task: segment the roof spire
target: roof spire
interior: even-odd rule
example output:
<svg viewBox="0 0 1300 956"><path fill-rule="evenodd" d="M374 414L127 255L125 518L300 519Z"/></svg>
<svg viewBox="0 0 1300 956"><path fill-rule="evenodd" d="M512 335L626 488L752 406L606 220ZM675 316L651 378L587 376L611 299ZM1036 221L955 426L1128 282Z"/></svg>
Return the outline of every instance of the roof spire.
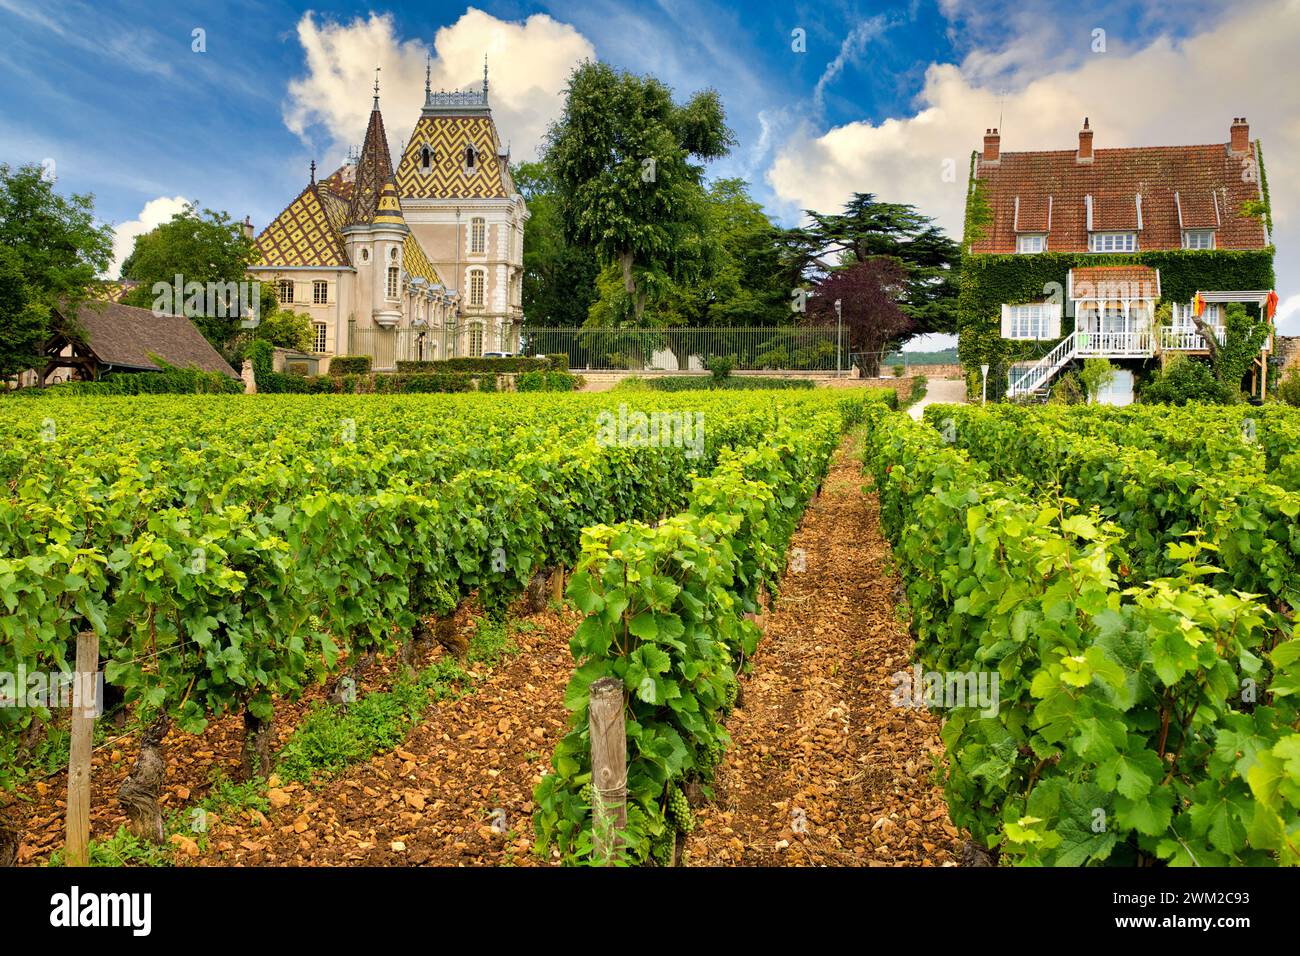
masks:
<svg viewBox="0 0 1300 956"><path fill-rule="evenodd" d="M488 90L489 86L488 77L488 58L485 52L484 61L483 86L483 91L484 103L487 104Z"/></svg>
<svg viewBox="0 0 1300 956"><path fill-rule="evenodd" d="M316 184L315 183L316 163L313 157L310 166L310 180L312 185Z"/></svg>
<svg viewBox="0 0 1300 956"><path fill-rule="evenodd" d="M375 72L376 74L374 88L374 94L373 109L377 110L379 107L379 92L380 88L379 81L379 75L381 67L377 65Z"/></svg>
<svg viewBox="0 0 1300 956"><path fill-rule="evenodd" d="M426 98L431 91L431 56L426 53L426 81L425 86Z"/></svg>

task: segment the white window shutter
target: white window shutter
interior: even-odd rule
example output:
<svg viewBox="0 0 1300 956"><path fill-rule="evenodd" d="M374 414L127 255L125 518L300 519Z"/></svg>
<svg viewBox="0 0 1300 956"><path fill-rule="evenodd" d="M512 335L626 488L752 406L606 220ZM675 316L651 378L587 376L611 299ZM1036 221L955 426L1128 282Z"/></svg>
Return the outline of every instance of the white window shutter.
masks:
<svg viewBox="0 0 1300 956"><path fill-rule="evenodd" d="M1047 303L1045 307L1045 329L1044 338L1052 339L1059 338L1061 334L1062 308L1061 303Z"/></svg>
<svg viewBox="0 0 1300 956"><path fill-rule="evenodd" d="M1001 338L1013 338L1013 333L1011 323L1011 307L1007 304L1001 304Z"/></svg>

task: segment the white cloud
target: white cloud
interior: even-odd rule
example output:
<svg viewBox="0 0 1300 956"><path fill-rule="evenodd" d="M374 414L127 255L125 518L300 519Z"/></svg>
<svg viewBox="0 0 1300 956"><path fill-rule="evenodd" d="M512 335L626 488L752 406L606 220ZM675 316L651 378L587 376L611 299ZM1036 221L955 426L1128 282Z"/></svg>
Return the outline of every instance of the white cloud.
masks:
<svg viewBox="0 0 1300 956"><path fill-rule="evenodd" d="M170 220L174 214L182 212L190 201L181 195L173 197L160 197L150 200L145 204L137 218L114 226L115 234L113 248L113 261L108 273L109 277L119 277L123 263L132 250L137 237Z"/></svg>
<svg viewBox="0 0 1300 956"><path fill-rule="evenodd" d="M434 89L464 89L481 85L485 54L490 68L490 100L500 136L511 146L514 159L533 158L549 123L558 117L568 76L582 60L596 57L593 45L578 31L541 13L520 22L504 21L471 7L454 23L436 31L431 51L422 40L400 40L391 14L374 14L348 22L318 21L308 12L297 24L298 37L306 56L306 75L291 82L283 117L290 130L309 141L314 127L321 127L328 137L332 160L341 160L348 146L361 144L371 108L375 65L380 66L381 105L394 157L416 122L424 100L426 56L432 54L432 85Z"/></svg>
<svg viewBox="0 0 1300 956"><path fill-rule="evenodd" d="M1226 142L1231 118L1245 114L1251 122L1252 136L1262 139L1273 209L1279 290L1289 308L1281 330L1300 335L1300 305L1294 304L1300 289L1300 179L1287 167L1289 157L1300 156L1300 63L1293 54L1300 42L1300 0L1275 0L1245 9L1184 40L1160 38L1142 48L1091 55L1071 67L1046 67L1030 79L1022 74L1003 99L999 86L982 83L999 51L982 51L959 64L931 64L913 115L878 123L858 122L786 140L765 176L779 199L789 207L834 211L856 190L915 204L955 235L960 234L970 152L981 146L983 129L1001 122L1003 150L1072 149L1083 117L1090 116L1096 147ZM945 169L955 167L955 181L945 181Z"/></svg>

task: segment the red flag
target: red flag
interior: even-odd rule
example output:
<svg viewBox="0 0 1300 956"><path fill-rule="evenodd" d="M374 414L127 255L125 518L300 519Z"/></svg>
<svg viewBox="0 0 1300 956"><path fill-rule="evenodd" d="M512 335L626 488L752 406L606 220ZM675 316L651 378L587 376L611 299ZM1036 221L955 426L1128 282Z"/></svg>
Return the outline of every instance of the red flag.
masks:
<svg viewBox="0 0 1300 956"><path fill-rule="evenodd" d="M1275 290L1271 290L1267 298L1265 305L1266 318L1271 321L1273 317L1279 302L1279 297Z"/></svg>

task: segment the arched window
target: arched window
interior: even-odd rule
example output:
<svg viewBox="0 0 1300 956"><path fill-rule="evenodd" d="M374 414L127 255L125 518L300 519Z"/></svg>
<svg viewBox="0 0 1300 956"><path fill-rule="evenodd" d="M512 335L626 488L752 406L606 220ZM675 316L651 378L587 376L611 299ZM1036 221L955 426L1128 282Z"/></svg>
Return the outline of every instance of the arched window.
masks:
<svg viewBox="0 0 1300 956"><path fill-rule="evenodd" d="M476 152L474 147L472 144L465 147L465 167L471 170L475 167L476 159Z"/></svg>
<svg viewBox="0 0 1300 956"><path fill-rule="evenodd" d="M470 252L476 254L482 254L485 250L486 226L485 219L481 217L475 217L471 219L470 238Z"/></svg>
<svg viewBox="0 0 1300 956"><path fill-rule="evenodd" d="M421 168L426 171L430 169L432 160L432 155L430 149L426 146L421 149Z"/></svg>

